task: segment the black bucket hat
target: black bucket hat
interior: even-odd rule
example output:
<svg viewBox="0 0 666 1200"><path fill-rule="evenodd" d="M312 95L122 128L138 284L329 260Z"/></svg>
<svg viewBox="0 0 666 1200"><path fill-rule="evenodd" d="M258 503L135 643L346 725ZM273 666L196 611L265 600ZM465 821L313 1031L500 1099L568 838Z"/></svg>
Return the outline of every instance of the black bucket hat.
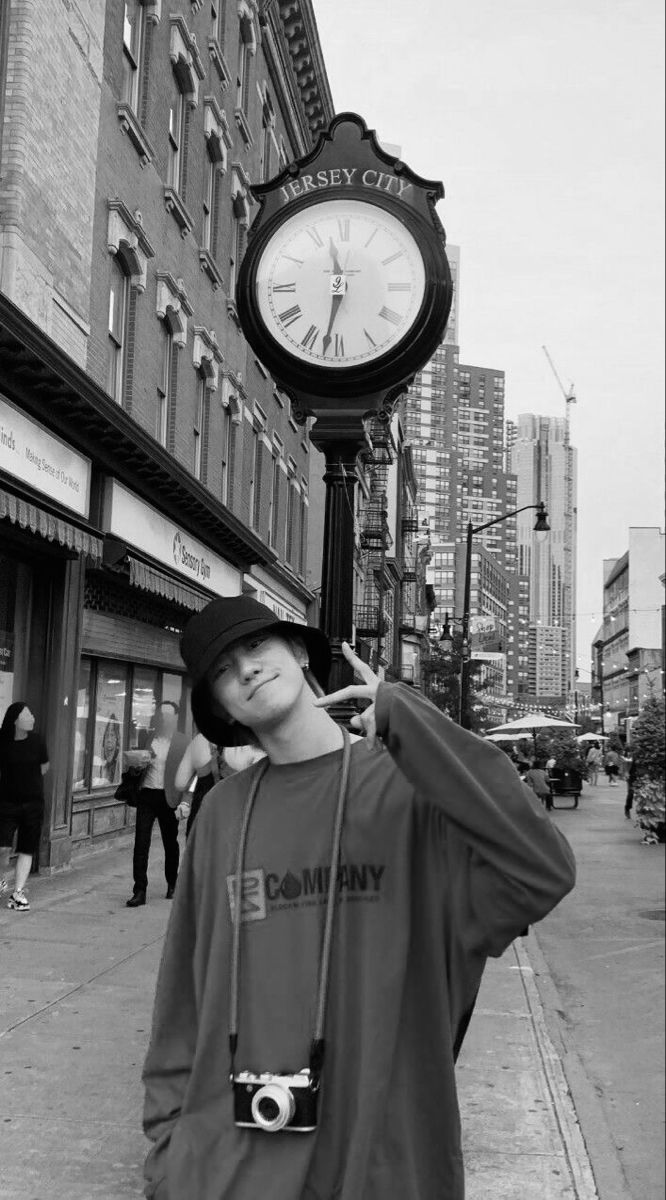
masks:
<svg viewBox="0 0 666 1200"><path fill-rule="evenodd" d="M181 638L181 653L193 685L191 703L193 718L199 730L212 742L221 746L243 745L255 741L253 734L243 726L226 721L215 709L208 679L208 673L222 653L231 645L241 639L260 632L270 632L288 638L300 638L306 647L309 659L309 667L320 686L326 691L331 662L331 653L327 637L317 628L289 621L280 621L272 610L252 597L242 596L216 598L189 621Z"/></svg>

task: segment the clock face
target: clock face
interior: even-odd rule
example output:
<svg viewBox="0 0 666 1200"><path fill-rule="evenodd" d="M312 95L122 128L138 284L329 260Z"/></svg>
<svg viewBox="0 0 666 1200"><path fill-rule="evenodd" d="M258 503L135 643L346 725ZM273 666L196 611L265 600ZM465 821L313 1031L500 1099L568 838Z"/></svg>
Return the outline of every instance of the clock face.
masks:
<svg viewBox="0 0 666 1200"><path fill-rule="evenodd" d="M416 240L402 222L382 208L366 202L340 199L315 204L285 220L269 241L258 262L255 280L256 300L263 323L277 343L293 357L313 365L340 368L373 362L402 342L417 319L424 298L426 282L423 260Z"/></svg>

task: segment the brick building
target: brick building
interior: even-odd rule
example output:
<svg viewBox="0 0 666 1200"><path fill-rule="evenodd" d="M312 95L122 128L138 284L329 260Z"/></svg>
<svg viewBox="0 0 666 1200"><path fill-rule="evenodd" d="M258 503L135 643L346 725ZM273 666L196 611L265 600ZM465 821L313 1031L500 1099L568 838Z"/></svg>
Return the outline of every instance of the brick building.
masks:
<svg viewBox="0 0 666 1200"><path fill-rule="evenodd" d="M308 150L334 114L310 0L187 0L92 0L83 9L36 0L11 0L0 8L0 642L0 707L19 697L33 706L52 753L41 863L61 866L79 849L126 830L132 814L114 799L122 748L131 745L161 699L178 699L187 726L187 682L178 651L179 634L189 616L216 594L251 592L281 615L304 620L313 596L305 582L310 450L306 432L291 419L288 403L242 338L234 300L235 282L253 212L250 187Z"/></svg>

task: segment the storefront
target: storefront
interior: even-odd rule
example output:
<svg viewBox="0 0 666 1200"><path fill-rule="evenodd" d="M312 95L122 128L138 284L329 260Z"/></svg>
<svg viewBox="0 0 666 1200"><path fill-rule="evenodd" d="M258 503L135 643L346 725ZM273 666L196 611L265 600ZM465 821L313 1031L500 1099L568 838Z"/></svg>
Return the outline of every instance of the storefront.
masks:
<svg viewBox="0 0 666 1200"><path fill-rule="evenodd" d="M135 814L113 795L120 781L123 751L145 745L158 704L168 700L178 704L180 729L190 734L189 691L179 650L180 635L188 618L215 596L239 593L242 573L176 523L140 498L116 479L104 479L101 526L105 535L103 564L87 569L84 587L80 661L77 685L72 780L72 854L77 854L99 840L129 828Z"/></svg>
<svg viewBox="0 0 666 1200"><path fill-rule="evenodd" d="M12 701L23 700L35 714L37 726L47 739L51 768L46 780L47 816L43 826L42 851L50 862L52 845L57 859L59 844L69 842L69 807L66 800L70 696L68 685L74 661L76 620L72 629L71 614L76 611L84 567L102 563L103 544L99 531L89 525L91 460L23 412L4 395L0 393L0 719Z"/></svg>

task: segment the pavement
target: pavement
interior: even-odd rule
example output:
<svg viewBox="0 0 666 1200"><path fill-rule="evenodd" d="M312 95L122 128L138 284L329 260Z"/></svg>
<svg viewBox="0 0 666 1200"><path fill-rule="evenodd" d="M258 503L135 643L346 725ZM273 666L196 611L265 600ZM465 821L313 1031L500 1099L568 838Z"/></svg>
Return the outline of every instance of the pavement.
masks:
<svg viewBox="0 0 666 1200"><path fill-rule="evenodd" d="M142 1094L140 1073L148 1039L155 978L169 911L161 869L162 853L156 838L151 859L149 904L131 911L124 906L130 891L131 847L126 844L80 859L70 870L51 876L33 876L29 882L30 913L0 911L0 1126L0 1200L124 1200L142 1195L142 1165L147 1146L141 1131ZM536 972L530 936L516 941L500 960L490 962L458 1067L469 1200L600 1200L562 1064L546 1024L536 976L548 970L541 958Z"/></svg>

